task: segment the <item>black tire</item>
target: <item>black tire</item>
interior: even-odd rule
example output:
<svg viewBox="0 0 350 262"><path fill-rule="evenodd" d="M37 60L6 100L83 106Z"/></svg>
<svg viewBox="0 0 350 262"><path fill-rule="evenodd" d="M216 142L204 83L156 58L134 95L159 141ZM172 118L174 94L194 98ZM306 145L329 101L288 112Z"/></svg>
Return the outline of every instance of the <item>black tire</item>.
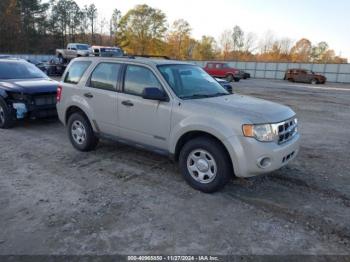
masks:
<svg viewBox="0 0 350 262"><path fill-rule="evenodd" d="M239 82L240 80L240 78L234 78L235 83L236 82Z"/></svg>
<svg viewBox="0 0 350 262"><path fill-rule="evenodd" d="M8 106L4 99L1 96L0 99L0 128L5 129L12 128L15 122L14 110L11 110Z"/></svg>
<svg viewBox="0 0 350 262"><path fill-rule="evenodd" d="M81 113L74 113L69 117L67 126L68 128L68 135L71 142L74 147L78 150L83 152L87 152L95 149L98 144L99 140L97 136L95 135L91 125L89 121L86 117L86 116ZM73 137L74 135L72 131L73 125L74 124L78 123L79 122L82 126L83 128L85 133L85 137L80 144L76 141L77 139Z"/></svg>
<svg viewBox="0 0 350 262"><path fill-rule="evenodd" d="M233 175L233 171L230 159L226 151L222 145L214 139L209 137L203 136L191 140L185 144L181 150L179 157L179 163L180 169L184 178L189 185L195 189L207 193L212 193L217 191L224 187L228 182ZM204 150L210 153L216 163L217 170L213 180L208 183L202 183L196 180L192 176L187 165L188 160L191 154L197 150Z"/></svg>
<svg viewBox="0 0 350 262"><path fill-rule="evenodd" d="M312 79L310 82L310 84L315 85L319 83L317 79Z"/></svg>
<svg viewBox="0 0 350 262"><path fill-rule="evenodd" d="M227 80L225 81L232 82L234 78L232 74L228 74L225 78Z"/></svg>

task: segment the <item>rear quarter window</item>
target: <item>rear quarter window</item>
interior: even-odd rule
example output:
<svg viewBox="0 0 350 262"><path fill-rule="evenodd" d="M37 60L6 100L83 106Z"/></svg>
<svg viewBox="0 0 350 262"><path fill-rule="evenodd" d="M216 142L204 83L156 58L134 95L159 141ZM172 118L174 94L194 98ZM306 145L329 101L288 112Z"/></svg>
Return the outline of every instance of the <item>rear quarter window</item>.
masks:
<svg viewBox="0 0 350 262"><path fill-rule="evenodd" d="M65 76L64 82L67 83L74 84L78 84L82 77L85 72L90 65L92 63L89 61L76 61L69 67L68 71Z"/></svg>

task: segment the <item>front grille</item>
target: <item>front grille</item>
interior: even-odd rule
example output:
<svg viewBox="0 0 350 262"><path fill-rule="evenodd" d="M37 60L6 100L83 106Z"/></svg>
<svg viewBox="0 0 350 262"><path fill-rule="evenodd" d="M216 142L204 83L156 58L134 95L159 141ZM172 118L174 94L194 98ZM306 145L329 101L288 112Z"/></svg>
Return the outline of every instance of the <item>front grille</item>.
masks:
<svg viewBox="0 0 350 262"><path fill-rule="evenodd" d="M298 127L297 118L293 118L279 123L273 124L273 128L277 134L278 140L278 144L281 144L286 142L292 139L297 133L298 132L297 127Z"/></svg>
<svg viewBox="0 0 350 262"><path fill-rule="evenodd" d="M55 94L51 94L49 95L39 95L34 97L34 101L35 105L40 106L48 105L52 105L56 104L56 96Z"/></svg>

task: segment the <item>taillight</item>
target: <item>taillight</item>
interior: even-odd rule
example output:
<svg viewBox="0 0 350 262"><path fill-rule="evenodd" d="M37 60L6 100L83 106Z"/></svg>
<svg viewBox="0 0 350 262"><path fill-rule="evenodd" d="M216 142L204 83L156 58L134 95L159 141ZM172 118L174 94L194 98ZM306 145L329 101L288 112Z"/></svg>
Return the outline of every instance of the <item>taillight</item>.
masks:
<svg viewBox="0 0 350 262"><path fill-rule="evenodd" d="M60 102L62 93L62 87L60 86L59 85L57 89L56 100L58 102Z"/></svg>

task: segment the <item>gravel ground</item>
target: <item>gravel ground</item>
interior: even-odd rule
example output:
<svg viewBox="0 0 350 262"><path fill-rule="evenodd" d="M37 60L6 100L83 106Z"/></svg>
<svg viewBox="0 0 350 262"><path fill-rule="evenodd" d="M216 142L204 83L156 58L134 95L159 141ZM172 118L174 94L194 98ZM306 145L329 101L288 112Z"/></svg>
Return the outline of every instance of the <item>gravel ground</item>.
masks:
<svg viewBox="0 0 350 262"><path fill-rule="evenodd" d="M211 254L221 255L238 254L350 254L350 166L349 162L350 144L350 86L337 84L314 86L277 81L250 79L233 84L235 92L272 100L291 106L299 115L302 144L299 157L284 168L268 175L247 179L234 179L223 191L213 194L204 194L191 189L183 180L176 165L166 158L138 149L108 141L102 141L96 151L88 153L76 152L69 143L64 127L56 120L20 122L14 129L0 131L0 254Z"/></svg>

